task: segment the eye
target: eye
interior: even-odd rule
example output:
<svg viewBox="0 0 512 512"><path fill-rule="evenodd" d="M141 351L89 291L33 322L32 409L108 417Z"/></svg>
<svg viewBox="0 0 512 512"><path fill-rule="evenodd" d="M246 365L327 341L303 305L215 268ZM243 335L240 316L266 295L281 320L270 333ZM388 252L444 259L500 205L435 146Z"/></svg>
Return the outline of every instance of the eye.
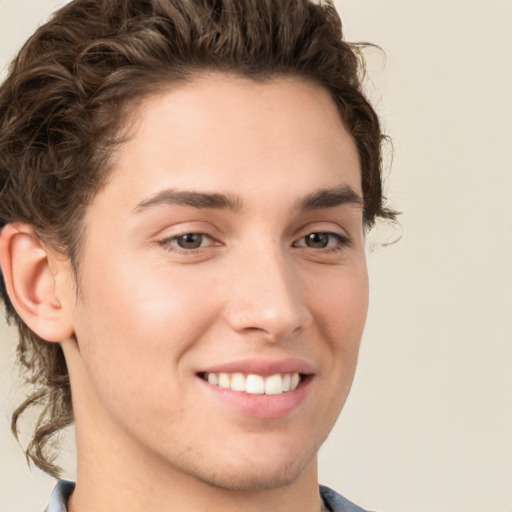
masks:
<svg viewBox="0 0 512 512"><path fill-rule="evenodd" d="M349 239L339 234L331 232L313 232L303 237L293 245L300 247L306 247L314 249L331 249L336 250L348 245L349 243Z"/></svg>
<svg viewBox="0 0 512 512"><path fill-rule="evenodd" d="M191 233L193 232L181 235L168 238L162 241L161 244L165 246L171 246L171 249L176 248L186 250L193 250L212 245L213 241L209 235L202 233Z"/></svg>

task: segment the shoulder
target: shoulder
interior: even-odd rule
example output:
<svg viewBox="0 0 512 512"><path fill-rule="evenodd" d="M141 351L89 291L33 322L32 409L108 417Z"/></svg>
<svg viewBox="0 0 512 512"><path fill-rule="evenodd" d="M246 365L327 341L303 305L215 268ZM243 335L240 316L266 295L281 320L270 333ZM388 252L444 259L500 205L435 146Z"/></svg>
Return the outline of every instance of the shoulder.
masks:
<svg viewBox="0 0 512 512"><path fill-rule="evenodd" d="M348 500L336 492L329 488L324 486L320 486L320 493L323 500L326 505L331 512L368 512Z"/></svg>
<svg viewBox="0 0 512 512"><path fill-rule="evenodd" d="M51 495L50 500L47 506L44 510L44 512L67 512L67 508L66 504L68 499L75 487L75 484L76 483L64 480L59 480Z"/></svg>

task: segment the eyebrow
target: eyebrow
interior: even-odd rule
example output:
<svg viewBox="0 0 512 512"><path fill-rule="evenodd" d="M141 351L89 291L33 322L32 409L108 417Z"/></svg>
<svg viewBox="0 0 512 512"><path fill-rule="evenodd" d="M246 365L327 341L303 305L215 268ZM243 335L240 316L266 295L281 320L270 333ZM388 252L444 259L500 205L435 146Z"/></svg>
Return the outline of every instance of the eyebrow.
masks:
<svg viewBox="0 0 512 512"><path fill-rule="evenodd" d="M361 196L350 187L346 185L342 185L338 187L330 189L321 189L309 194L299 201L298 208L303 211L337 207L346 204L351 204L363 207L364 202Z"/></svg>
<svg viewBox="0 0 512 512"><path fill-rule="evenodd" d="M136 206L133 211L139 213L153 206L166 205L171 205L188 206L201 209L209 209L230 210L236 212L241 209L242 203L240 199L229 194L213 193L208 193L192 191L179 191L168 189L156 194L143 201Z"/></svg>
<svg viewBox="0 0 512 512"><path fill-rule="evenodd" d="M171 205L188 206L200 209L206 209L229 210L235 212L242 210L243 203L242 199L236 196L230 194L189 191L179 191L171 189L166 189L144 200L133 209L134 213L138 214L154 206ZM333 188L317 190L307 195L296 203L296 208L303 211L314 210L337 207L346 204L352 204L363 207L363 199L350 187L346 185Z"/></svg>

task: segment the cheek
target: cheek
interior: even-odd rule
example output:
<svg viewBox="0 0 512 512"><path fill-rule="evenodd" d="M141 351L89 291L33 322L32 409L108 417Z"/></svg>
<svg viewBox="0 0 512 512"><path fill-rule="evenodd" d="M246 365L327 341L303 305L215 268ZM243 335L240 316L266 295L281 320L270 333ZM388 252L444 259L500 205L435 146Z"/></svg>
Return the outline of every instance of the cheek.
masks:
<svg viewBox="0 0 512 512"><path fill-rule="evenodd" d="M321 285L316 286L313 292L312 306L319 327L325 339L329 340L334 347L346 351L355 351L356 356L364 327L368 308L368 278L365 264L360 264L356 268L348 269L342 269L338 272L333 272L330 278L326 278Z"/></svg>
<svg viewBox="0 0 512 512"><path fill-rule="evenodd" d="M186 366L181 363L188 352L197 346L202 335L207 331L217 315L218 300L211 291L217 289L210 283L209 292L205 294L205 281L199 276L183 275L168 268L149 271L147 267L132 272L132 267L125 262L120 262L115 266L105 266L109 270L100 274L88 273L86 268L82 277L84 302L77 310L76 321L76 332L83 360L88 372L97 381L97 389L107 389L114 399L121 399L121 384L137 394L156 393L156 397L165 393L181 375Z"/></svg>
<svg viewBox="0 0 512 512"><path fill-rule="evenodd" d="M187 271L167 264L154 264L139 260L133 261L127 258L110 265L103 265L103 271L100 275L89 271L89 277L84 280L84 293L91 318L105 331L101 335L112 336L116 330L129 332L134 339L145 337L150 330L159 335L154 338L146 338L145 343L150 345L161 337L168 339L184 330L198 328L202 320L207 321L213 313L213 303L211 291L215 289L215 284L205 282L204 276L197 272Z"/></svg>
<svg viewBox="0 0 512 512"><path fill-rule="evenodd" d="M357 364L360 343L366 319L368 304L368 279L365 264L357 267L334 269L330 277L323 280L311 289L311 301L316 328L323 343L318 343L318 349L322 351L321 364L319 372L325 387L317 405L320 409L315 416L324 417L324 437L326 437L336 421L344 405L352 384Z"/></svg>

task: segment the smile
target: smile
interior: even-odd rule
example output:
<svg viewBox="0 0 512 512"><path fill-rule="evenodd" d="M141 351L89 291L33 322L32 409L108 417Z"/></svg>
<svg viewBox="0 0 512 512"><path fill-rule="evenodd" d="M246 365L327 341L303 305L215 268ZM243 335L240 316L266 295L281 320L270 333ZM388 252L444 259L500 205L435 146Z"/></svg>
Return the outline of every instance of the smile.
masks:
<svg viewBox="0 0 512 512"><path fill-rule="evenodd" d="M294 372L295 373L276 374L268 376L264 376L255 374L231 373L223 373L225 372L215 373L211 372L198 375L210 384L221 388L249 394L262 395L277 395L295 390L301 381L301 374Z"/></svg>

